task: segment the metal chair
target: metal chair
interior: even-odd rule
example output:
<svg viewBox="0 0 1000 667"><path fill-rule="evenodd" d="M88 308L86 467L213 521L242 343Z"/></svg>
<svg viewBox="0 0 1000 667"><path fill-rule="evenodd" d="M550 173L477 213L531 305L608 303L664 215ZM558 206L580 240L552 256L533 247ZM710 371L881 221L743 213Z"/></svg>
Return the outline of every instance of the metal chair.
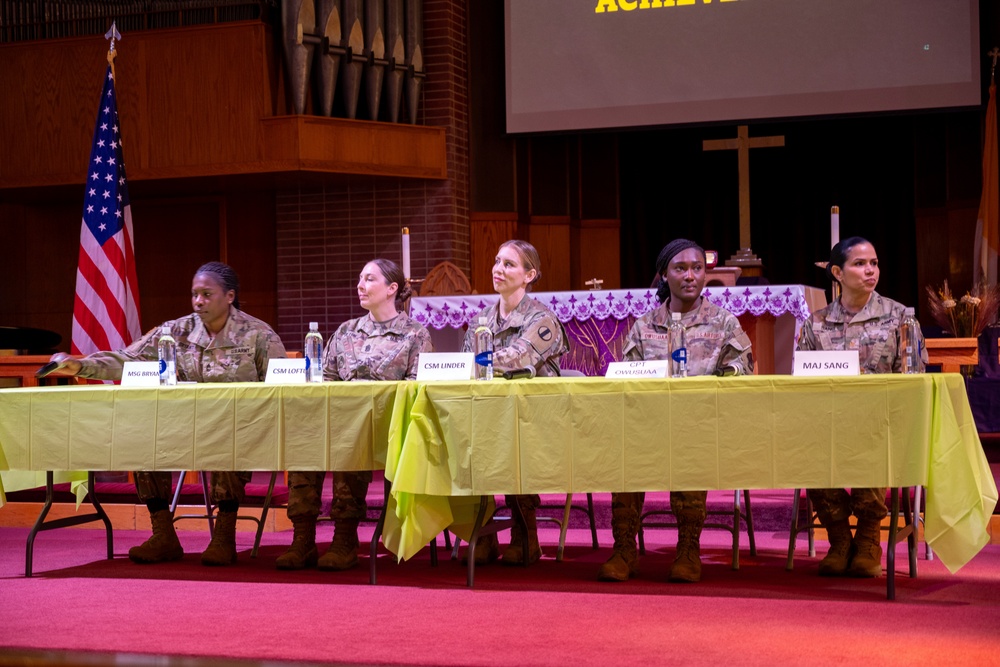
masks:
<svg viewBox="0 0 1000 667"><path fill-rule="evenodd" d="M268 513L272 505L274 489L279 472L272 471L266 492L262 497L248 493L240 507L261 507L261 513L259 517L252 515L237 515L237 519L254 521L257 525L254 543L250 556L256 558ZM190 514L174 515L173 522L189 519L207 519L210 537L214 536L214 521L217 508L215 504L211 502L207 473L199 470L198 475L206 510L204 514ZM183 493L184 481L187 471L181 471L170 505L170 512L174 513Z"/></svg>
<svg viewBox="0 0 1000 667"><path fill-rule="evenodd" d="M922 518L920 514L922 486L904 488L896 487L889 489L889 525L881 529L888 532L886 555L887 597L891 600L895 599L895 546L903 540L907 539L907 550L910 578L917 577L917 527ZM799 532L806 531L808 537L809 557L815 557L814 529L822 525L813 509L807 493L805 496L805 514L808 518L804 524L800 520L800 505L803 494L801 489L794 489L786 571L793 570L796 537ZM926 544L926 560L933 560L933 550ZM901 513L905 525L900 529L898 524Z"/></svg>
<svg viewBox="0 0 1000 667"><path fill-rule="evenodd" d="M723 516L730 517L732 523L713 522L706 520L702 527L726 530L732 535L732 570L739 570L739 552L741 521L746 527L749 545L749 552L752 557L756 557L756 550L749 491L745 490L734 490L733 495L733 510L717 510L709 509L705 512L707 516ZM668 509L657 509L644 512L640 517L638 534L639 554L645 554L644 528L677 528L678 524L674 521L649 521L650 517L669 515L673 513ZM745 504L745 512L741 507L741 493Z"/></svg>

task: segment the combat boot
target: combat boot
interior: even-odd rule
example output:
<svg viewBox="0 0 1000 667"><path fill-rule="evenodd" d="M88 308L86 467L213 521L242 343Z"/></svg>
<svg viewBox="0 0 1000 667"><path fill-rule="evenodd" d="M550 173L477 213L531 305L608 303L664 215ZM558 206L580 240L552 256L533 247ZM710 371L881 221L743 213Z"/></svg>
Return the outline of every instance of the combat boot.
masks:
<svg viewBox="0 0 1000 667"><path fill-rule="evenodd" d="M854 544L848 519L833 521L823 522L828 534L830 549L819 565L819 576L841 576L846 573Z"/></svg>
<svg viewBox="0 0 1000 667"><path fill-rule="evenodd" d="M173 514L166 509L151 513L152 534L150 538L142 544L129 550L129 558L136 563L153 563L179 560L183 557L184 552L173 526Z"/></svg>
<svg viewBox="0 0 1000 667"><path fill-rule="evenodd" d="M318 560L319 570L330 571L346 570L358 564L358 553L359 543L357 535L359 519L335 519L335 535L328 551Z"/></svg>
<svg viewBox="0 0 1000 667"><path fill-rule="evenodd" d="M602 565L599 572L598 579L604 581L626 581L638 571L638 557L636 543L639 520L639 513L632 507L614 507L612 514L612 528L614 543L612 556Z"/></svg>
<svg viewBox="0 0 1000 667"><path fill-rule="evenodd" d="M288 550L276 559L276 568L280 570L298 570L316 566L318 558L318 553L315 541L316 523L316 516L298 517L293 519L293 540Z"/></svg>
<svg viewBox="0 0 1000 667"><path fill-rule="evenodd" d="M502 555L502 562L506 565L513 565L532 564L540 559L542 552L538 541L536 513L535 508L521 505L520 509L525 521L528 539L529 555L526 563L523 551L523 534L522 529L518 522L514 520L511 530L511 542Z"/></svg>
<svg viewBox="0 0 1000 667"><path fill-rule="evenodd" d="M883 554L880 542L881 534L881 528L880 521L869 519L859 519L854 540L855 552L847 572L850 576L863 578L878 577L882 575L881 559Z"/></svg>
<svg viewBox="0 0 1000 667"><path fill-rule="evenodd" d="M487 535L479 535L474 552L475 565L480 566L495 562L499 557L499 543L496 533L492 533ZM468 561L468 554L467 552L462 564L467 565Z"/></svg>
<svg viewBox="0 0 1000 667"><path fill-rule="evenodd" d="M208 566L221 566L235 564L237 560L237 554L235 541L236 535L237 511L219 511L216 518L213 536L209 545L201 557L201 564Z"/></svg>
<svg viewBox="0 0 1000 667"><path fill-rule="evenodd" d="M700 558L700 536L704 520L703 513L696 511L680 511L675 513L678 523L678 539L676 556L669 573L669 581L680 583L695 583L700 581L701 577L702 564Z"/></svg>

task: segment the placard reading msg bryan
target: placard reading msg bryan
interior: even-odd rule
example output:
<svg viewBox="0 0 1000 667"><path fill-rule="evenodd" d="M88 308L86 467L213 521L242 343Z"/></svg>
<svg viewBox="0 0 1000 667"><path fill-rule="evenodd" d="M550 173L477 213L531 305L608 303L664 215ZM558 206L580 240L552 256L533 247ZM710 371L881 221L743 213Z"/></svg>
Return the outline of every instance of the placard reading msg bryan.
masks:
<svg viewBox="0 0 1000 667"><path fill-rule="evenodd" d="M130 361L124 363L121 380L121 387L153 387L160 386L159 362L155 361Z"/></svg>

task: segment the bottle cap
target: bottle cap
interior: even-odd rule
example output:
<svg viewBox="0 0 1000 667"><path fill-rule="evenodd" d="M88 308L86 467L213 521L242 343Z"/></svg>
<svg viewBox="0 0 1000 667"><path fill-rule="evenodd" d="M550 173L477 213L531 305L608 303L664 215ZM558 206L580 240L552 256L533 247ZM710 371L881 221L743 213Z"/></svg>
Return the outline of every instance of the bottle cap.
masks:
<svg viewBox="0 0 1000 667"><path fill-rule="evenodd" d="M915 309L912 307L905 307L904 312L904 317L911 317L915 315Z"/></svg>
<svg viewBox="0 0 1000 667"><path fill-rule="evenodd" d="M487 323L487 317L483 316L482 316L478 318L478 321L479 325L485 326Z"/></svg>
<svg viewBox="0 0 1000 667"><path fill-rule="evenodd" d="M171 330L169 325L163 325L161 328L161 335L169 335L171 334Z"/></svg>
<svg viewBox="0 0 1000 667"><path fill-rule="evenodd" d="M318 331L318 322L309 322L309 330L312 331Z"/></svg>
<svg viewBox="0 0 1000 667"><path fill-rule="evenodd" d="M672 321L680 321L682 316L682 314L678 312L673 312L672 311L671 316Z"/></svg>

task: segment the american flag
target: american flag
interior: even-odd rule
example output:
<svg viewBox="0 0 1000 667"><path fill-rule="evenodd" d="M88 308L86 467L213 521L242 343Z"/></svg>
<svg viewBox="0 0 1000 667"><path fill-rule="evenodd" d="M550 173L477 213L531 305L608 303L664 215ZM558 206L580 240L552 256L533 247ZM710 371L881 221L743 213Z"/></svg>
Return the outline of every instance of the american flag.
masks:
<svg viewBox="0 0 1000 667"><path fill-rule="evenodd" d="M81 239L76 285L71 349L73 354L89 354L95 351L121 349L141 335L131 213L123 155L112 67L108 65L95 131L87 178L82 220Z"/></svg>

